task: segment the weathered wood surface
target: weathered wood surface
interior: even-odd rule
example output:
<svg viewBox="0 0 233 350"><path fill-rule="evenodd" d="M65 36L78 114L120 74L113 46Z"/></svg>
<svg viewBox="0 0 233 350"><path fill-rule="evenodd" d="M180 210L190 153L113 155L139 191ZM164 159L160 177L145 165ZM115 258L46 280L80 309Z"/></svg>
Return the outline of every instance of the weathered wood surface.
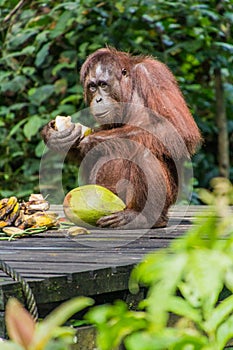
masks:
<svg viewBox="0 0 233 350"><path fill-rule="evenodd" d="M178 206L171 212L171 218L168 228L148 230L91 230L90 235L80 235L73 239L68 238L66 230L53 230L40 234L10 242L6 241L0 241L0 259L7 263L24 277L29 283L32 289L42 317L51 308L57 304L72 297L82 295L96 297L101 294L106 296L110 293L119 293L128 289L128 282L131 271L135 264L139 263L145 254L159 249L168 246L172 239L181 235L191 227L191 222L195 213L202 211L202 207L192 206L188 207ZM4 272L0 271L0 337L4 332L4 312L6 303L9 297L13 296L24 301L21 285L10 278ZM62 215L61 207L53 206L52 210Z"/></svg>

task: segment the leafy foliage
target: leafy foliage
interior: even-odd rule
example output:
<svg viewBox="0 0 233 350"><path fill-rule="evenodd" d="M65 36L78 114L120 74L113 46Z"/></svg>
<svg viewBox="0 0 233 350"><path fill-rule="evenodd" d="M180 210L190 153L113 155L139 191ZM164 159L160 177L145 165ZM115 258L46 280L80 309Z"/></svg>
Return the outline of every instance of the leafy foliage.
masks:
<svg viewBox="0 0 233 350"><path fill-rule="evenodd" d="M64 322L77 312L93 304L93 300L89 298L80 297L78 298L74 298L64 303L52 312L41 322L36 324L30 315L16 299L12 298L8 301L6 308L6 321L7 329L10 339L9 341L4 341L1 345L1 350L50 350L55 349L60 350L64 350L68 349L70 344L73 344L73 340L75 333L74 329L66 327L60 327Z"/></svg>
<svg viewBox="0 0 233 350"><path fill-rule="evenodd" d="M146 286L148 290L146 299L141 302L139 311L128 311L127 306L122 302L117 302L113 305L96 306L87 313L87 318L90 322L95 324L98 330L97 344L101 350L114 350L123 340L126 350L174 349L185 349L221 350L226 346L229 340L233 338L232 324L233 320L233 277L232 273L233 259L233 219L231 210L228 204L233 202L233 187L230 182L217 178L212 182L214 193L203 189L200 194L203 200L212 206L210 212L205 212L196 218L195 226L183 237L176 239L169 248L151 254L145 257L144 261L135 268L131 276L130 285L132 291L137 292L140 285ZM223 290L225 294L225 299L222 298Z"/></svg>
<svg viewBox="0 0 233 350"><path fill-rule="evenodd" d="M0 140L2 147L0 158L0 194L5 197L14 194L21 198L38 189L38 178L40 159L44 149L39 133L40 128L57 115L73 115L84 107L81 87L78 81L78 70L88 54L107 44L128 51L154 55L169 65L176 76L205 138L205 143L202 149L194 159L195 176L201 186L207 186L211 178L218 174L216 154L215 98L213 84L213 71L216 66L221 67L224 74L229 135L233 133L232 78L233 26L232 1L205 0L201 2L189 0L177 1L128 0L101 2L93 0L51 1L25 1L23 6L14 13L11 12L17 4L16 0L10 1L2 0L0 6L0 53L0 92L1 96L0 115ZM73 168L67 167L64 171L64 186L68 189L72 188L74 173Z"/></svg>

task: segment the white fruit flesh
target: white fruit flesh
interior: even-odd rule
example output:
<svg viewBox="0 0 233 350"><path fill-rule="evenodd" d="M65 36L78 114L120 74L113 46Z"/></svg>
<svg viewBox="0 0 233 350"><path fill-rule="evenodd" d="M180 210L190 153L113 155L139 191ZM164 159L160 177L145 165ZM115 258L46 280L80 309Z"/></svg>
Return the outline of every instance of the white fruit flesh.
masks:
<svg viewBox="0 0 233 350"><path fill-rule="evenodd" d="M71 116L66 116L68 117L62 116L57 116L55 119L55 129L58 131L62 131L68 128L73 124L71 118ZM84 137L90 134L92 130L88 127L83 125L80 123L75 123L75 127L77 128L81 126L81 133L82 137Z"/></svg>
<svg viewBox="0 0 233 350"><path fill-rule="evenodd" d="M55 119L55 126L58 131L62 131L68 128L72 125L71 117L69 116L66 117L62 116L57 116Z"/></svg>

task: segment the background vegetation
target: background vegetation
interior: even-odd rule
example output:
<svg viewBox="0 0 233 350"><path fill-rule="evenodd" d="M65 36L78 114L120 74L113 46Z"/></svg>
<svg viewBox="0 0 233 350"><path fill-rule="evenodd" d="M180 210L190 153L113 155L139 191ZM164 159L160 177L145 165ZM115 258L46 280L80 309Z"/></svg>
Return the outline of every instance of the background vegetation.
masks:
<svg viewBox="0 0 233 350"><path fill-rule="evenodd" d="M233 179L233 165L229 163L233 155L233 0L178 0L174 1L158 0L128 0L110 1L80 0L65 1L49 0L45 1L39 0L32 1L24 0L0 0L0 140L1 144L0 165L0 196L8 196L12 194L23 197L32 192L37 192L40 160L44 149L39 133L40 128L58 114L73 115L79 110L84 108L82 92L78 77L79 68L88 54L107 44L126 51L153 55L167 64L175 75L206 141L194 159L196 186L207 187L211 178L220 174ZM73 187L73 179L75 171L72 165L67 165L64 171L64 183Z"/></svg>

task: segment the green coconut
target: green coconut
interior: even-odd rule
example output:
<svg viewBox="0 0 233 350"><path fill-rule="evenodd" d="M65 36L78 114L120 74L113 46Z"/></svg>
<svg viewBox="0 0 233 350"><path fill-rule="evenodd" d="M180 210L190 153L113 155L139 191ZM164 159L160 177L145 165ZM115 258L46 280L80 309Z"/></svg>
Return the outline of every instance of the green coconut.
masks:
<svg viewBox="0 0 233 350"><path fill-rule="evenodd" d="M96 225L96 223L101 217L109 215L122 210L126 207L125 203L117 196L112 192L106 188L98 185L84 185L76 188L70 191L65 197L63 204L64 213L68 219L77 225L83 225L85 224Z"/></svg>

